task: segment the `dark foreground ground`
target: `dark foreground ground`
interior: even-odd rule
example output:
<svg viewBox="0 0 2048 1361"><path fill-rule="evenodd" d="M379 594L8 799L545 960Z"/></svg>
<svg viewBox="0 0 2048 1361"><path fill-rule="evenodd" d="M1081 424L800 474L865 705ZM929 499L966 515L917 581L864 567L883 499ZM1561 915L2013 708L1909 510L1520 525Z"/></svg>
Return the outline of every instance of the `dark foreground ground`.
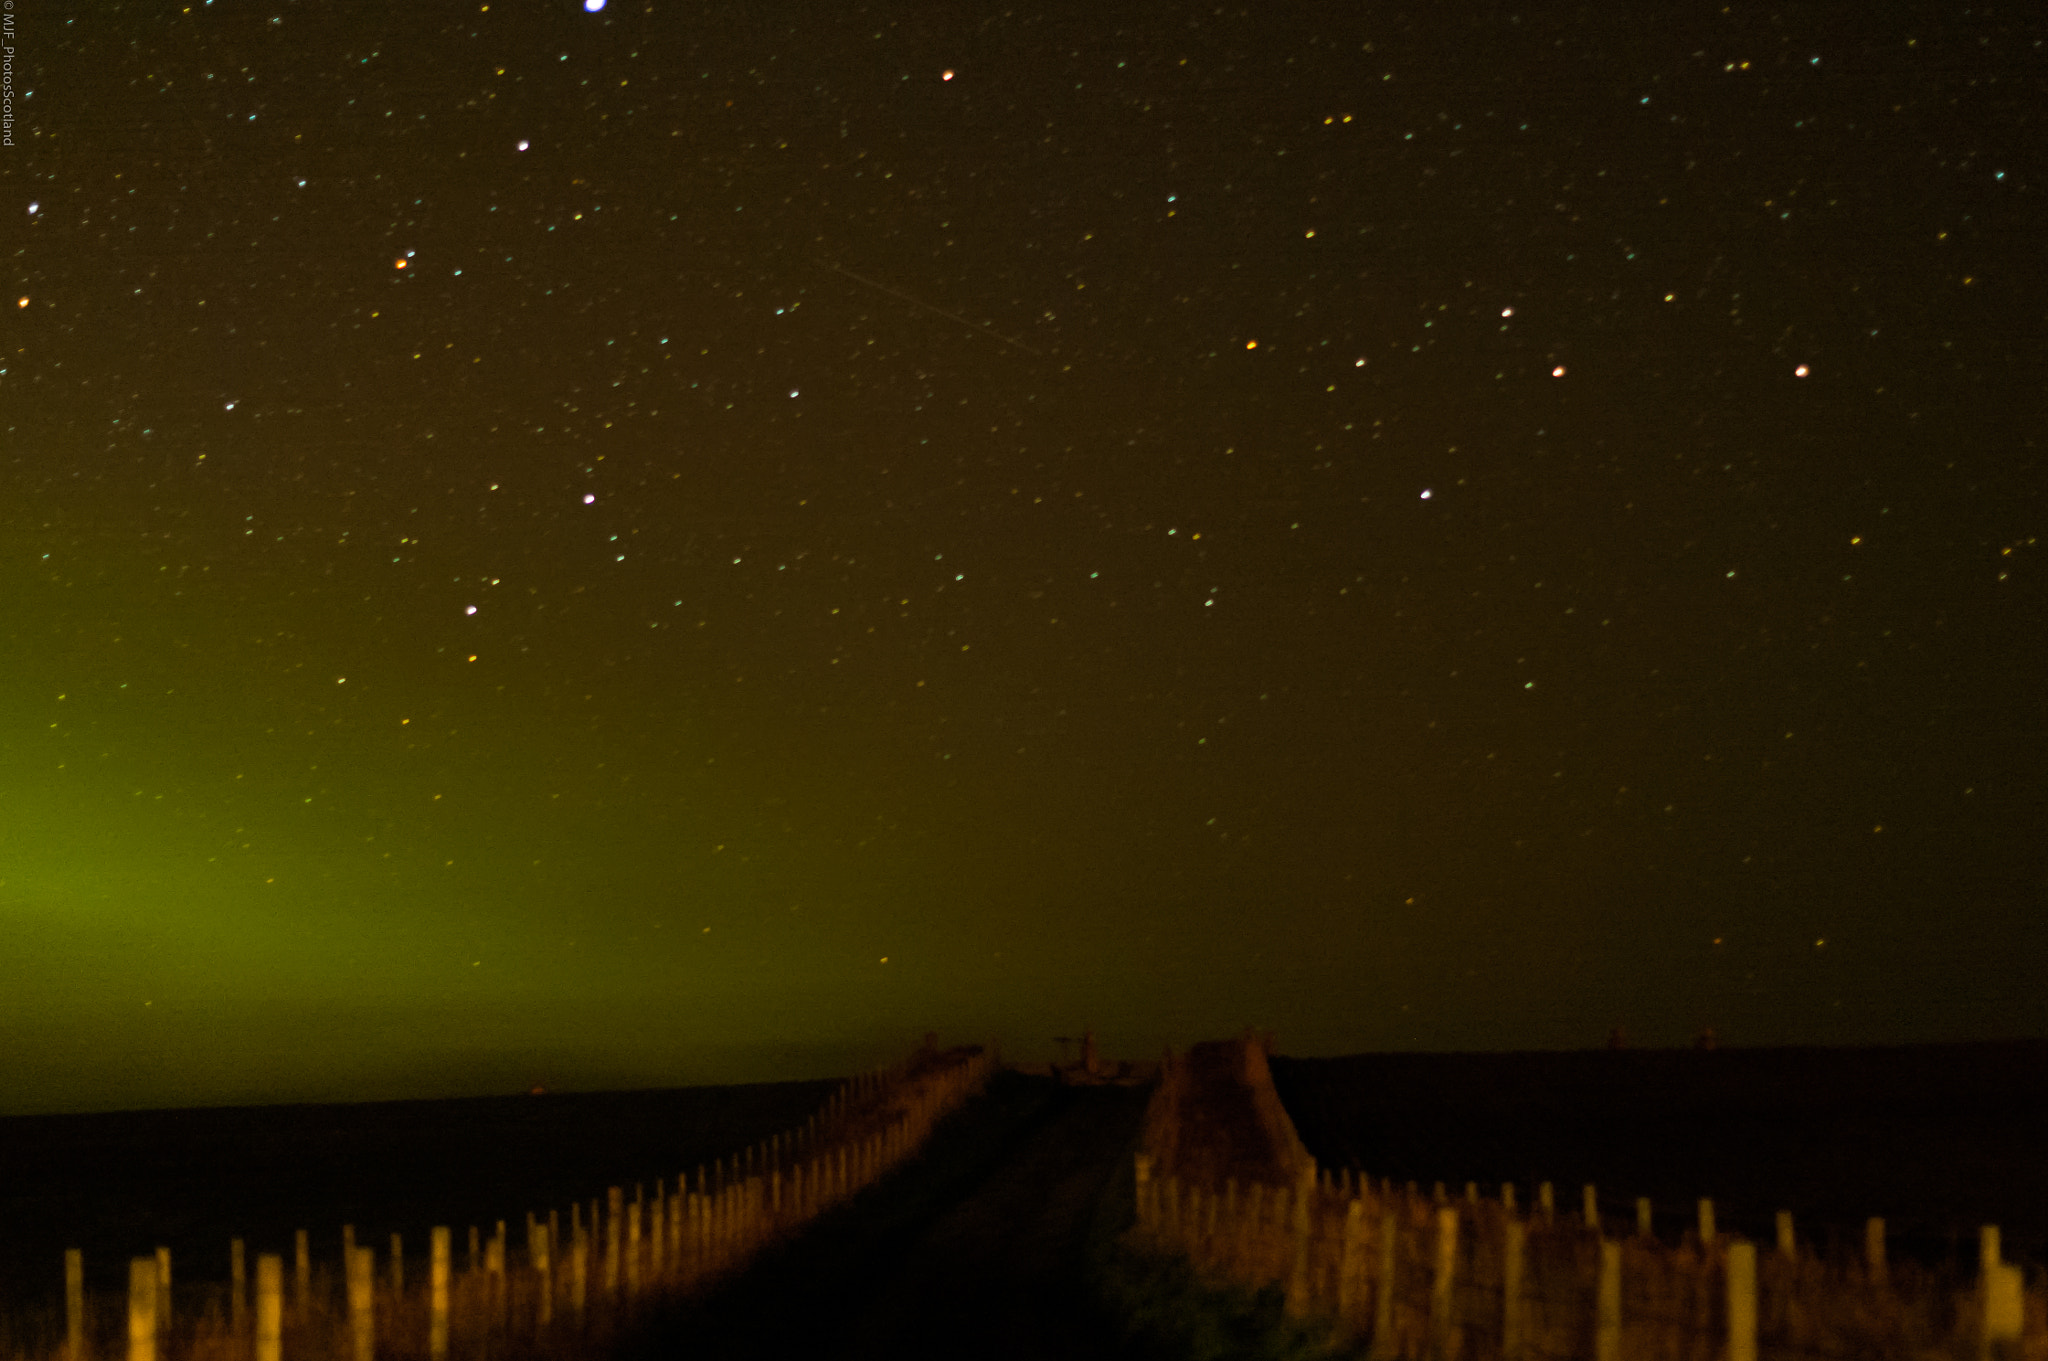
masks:
<svg viewBox="0 0 2048 1361"><path fill-rule="evenodd" d="M1086 1278L1090 1245L1129 1222L1129 1170L1148 1091L1137 1089L1061 1087L1046 1079L1003 1072L984 1097L942 1124L923 1156L774 1253L717 1296L659 1319L625 1350L622 1361L665 1361L669 1358L975 1358L979 1361L1081 1361L1125 1355Z"/></svg>
<svg viewBox="0 0 2048 1361"><path fill-rule="evenodd" d="M2048 1258L2048 1042L1884 1048L1456 1054L1383 1054L1271 1062L1277 1088L1310 1151L1325 1165L1418 1182L1479 1180L1491 1195L1508 1179L1528 1198L1540 1180L1556 1182L1560 1209L1576 1211L1583 1182L1599 1186L1605 1215L1632 1225L1635 1196L1652 1198L1662 1230L1674 1233L1692 1220L1699 1196L1714 1197L1721 1227L1771 1242L1775 1210L1792 1209L1805 1236L1854 1250L1868 1215L1887 1217L1893 1249L1935 1264L1955 1258L1974 1262L1979 1224L2000 1223L2008 1258Z"/></svg>
<svg viewBox="0 0 2048 1361"><path fill-rule="evenodd" d="M338 1263L341 1225L350 1222L382 1258L391 1232L402 1232L410 1262L423 1264L432 1225L468 1226L507 1219L514 1243L521 1241L524 1214L602 1195L606 1186L677 1175L781 1130L799 1127L823 1102L835 1083L803 1082L592 1094L0 1118L0 1306L62 1299L62 1251L81 1248L92 1289L122 1287L128 1258L169 1245L177 1282L226 1281L231 1237L244 1235L251 1251L290 1253L294 1229L308 1229L316 1263Z"/></svg>

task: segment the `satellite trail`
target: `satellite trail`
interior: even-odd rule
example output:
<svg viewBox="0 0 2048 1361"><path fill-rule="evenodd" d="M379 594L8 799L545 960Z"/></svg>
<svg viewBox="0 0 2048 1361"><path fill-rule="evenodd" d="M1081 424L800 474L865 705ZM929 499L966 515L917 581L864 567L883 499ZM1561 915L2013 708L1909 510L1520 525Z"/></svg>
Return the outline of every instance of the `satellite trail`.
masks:
<svg viewBox="0 0 2048 1361"><path fill-rule="evenodd" d="M937 307L831 262L819 261L821 265L862 285L900 300L986 335L1002 344L1042 358L1043 352L1021 341L996 331L991 327Z"/></svg>

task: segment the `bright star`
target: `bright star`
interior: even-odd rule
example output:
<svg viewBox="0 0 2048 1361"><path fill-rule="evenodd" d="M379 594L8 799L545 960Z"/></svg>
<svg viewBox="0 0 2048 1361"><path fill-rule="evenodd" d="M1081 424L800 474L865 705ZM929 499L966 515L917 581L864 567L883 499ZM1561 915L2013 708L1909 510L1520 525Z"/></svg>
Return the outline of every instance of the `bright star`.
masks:
<svg viewBox="0 0 2048 1361"><path fill-rule="evenodd" d="M583 498L583 504L588 505L593 504L596 498L593 494L585 494Z"/></svg>

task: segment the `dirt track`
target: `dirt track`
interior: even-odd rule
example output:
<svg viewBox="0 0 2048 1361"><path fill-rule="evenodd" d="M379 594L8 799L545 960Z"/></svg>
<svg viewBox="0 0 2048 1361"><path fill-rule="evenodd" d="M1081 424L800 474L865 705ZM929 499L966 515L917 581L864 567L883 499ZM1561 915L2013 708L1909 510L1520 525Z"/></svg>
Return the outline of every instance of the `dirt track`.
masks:
<svg viewBox="0 0 2048 1361"><path fill-rule="evenodd" d="M1147 1097L1145 1090L1060 1088L1048 1079L999 1074L988 1093L942 1127L922 1157L754 1266L722 1293L658 1319L622 1353L629 1358L903 1358L908 1357L1059 1358L1077 1361L1122 1355L1113 1326L1096 1311L1082 1277L1087 1247L1101 1217L1127 1216L1129 1163Z"/></svg>

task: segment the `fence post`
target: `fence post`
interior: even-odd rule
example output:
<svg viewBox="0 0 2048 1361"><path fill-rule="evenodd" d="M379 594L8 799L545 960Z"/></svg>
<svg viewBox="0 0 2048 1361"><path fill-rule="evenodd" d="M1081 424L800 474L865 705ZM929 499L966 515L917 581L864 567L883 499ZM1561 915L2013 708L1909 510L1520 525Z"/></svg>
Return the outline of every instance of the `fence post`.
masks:
<svg viewBox="0 0 2048 1361"><path fill-rule="evenodd" d="M639 1295L641 1282L642 1228L642 1202L637 1199L626 1207L625 1281L628 1298L635 1298Z"/></svg>
<svg viewBox="0 0 2048 1361"><path fill-rule="evenodd" d="M1983 1310L1979 1356L1985 1358L2008 1355L2016 1349L2022 1332L2024 1301L2021 1267L2013 1264L1990 1262L1985 1265L1982 1284Z"/></svg>
<svg viewBox="0 0 2048 1361"><path fill-rule="evenodd" d="M257 1259L255 1325L255 1361L281 1361L281 1347L283 1308L283 1274L281 1257L276 1254L260 1254Z"/></svg>
<svg viewBox="0 0 2048 1361"><path fill-rule="evenodd" d="M1653 1209L1651 1200L1645 1196L1636 1199L1637 1232L1639 1236L1647 1239L1653 1237L1652 1223Z"/></svg>
<svg viewBox="0 0 2048 1361"><path fill-rule="evenodd" d="M83 1279L82 1249L67 1249L64 1254L66 1317L66 1349L67 1361L86 1361L85 1322L85 1303Z"/></svg>
<svg viewBox="0 0 2048 1361"><path fill-rule="evenodd" d="M1518 1218L1510 1218L1504 1227L1502 1281L1503 1297L1502 1350L1505 1361L1519 1361L1525 1346L1524 1280L1526 1251L1526 1225Z"/></svg>
<svg viewBox="0 0 2048 1361"><path fill-rule="evenodd" d="M157 1271L157 1295L155 1312L157 1332L167 1340L173 1321L172 1272L172 1251L166 1246L158 1246L154 1252ZM1991 1230L1994 1256L1996 1252L1996 1227Z"/></svg>
<svg viewBox="0 0 2048 1361"><path fill-rule="evenodd" d="M304 1229L295 1230L295 1253L293 1310L295 1315L304 1318L310 1305L310 1252L308 1231Z"/></svg>
<svg viewBox="0 0 2048 1361"><path fill-rule="evenodd" d="M1374 1327L1370 1356L1375 1361L1390 1361L1398 1354L1394 1334L1395 1296L1398 1267L1398 1217L1390 1211L1383 1214L1380 1225L1380 1268L1375 1290L1375 1306Z"/></svg>
<svg viewBox="0 0 2048 1361"><path fill-rule="evenodd" d="M1513 1182L1504 1182L1501 1187L1501 1202L1503 1209L1511 1215L1516 1212L1516 1189Z"/></svg>
<svg viewBox="0 0 2048 1361"><path fill-rule="evenodd" d="M1980 1268L1985 1269L2002 1261L2001 1233L2000 1226L1993 1224L1985 1224L1980 1227ZM167 1250L159 1249L159 1253L163 1254Z"/></svg>
<svg viewBox="0 0 2048 1361"><path fill-rule="evenodd" d="M1780 1255L1788 1259L1796 1259L1797 1251L1794 1218L1792 1212L1785 1210L1778 1210L1775 1217L1777 1249Z"/></svg>
<svg viewBox="0 0 2048 1361"><path fill-rule="evenodd" d="M622 1237L623 1189L614 1185L607 1190L605 1229L605 1257L603 1285L607 1300L616 1295L620 1282Z"/></svg>
<svg viewBox="0 0 2048 1361"><path fill-rule="evenodd" d="M246 1335L247 1323L247 1285L245 1244L242 1238L231 1238L230 1253L230 1318L232 1334L238 1340Z"/></svg>
<svg viewBox="0 0 2048 1361"><path fill-rule="evenodd" d="M158 1266L155 1257L139 1257L131 1259L128 1318L128 1361L154 1361L157 1353L157 1300Z"/></svg>
<svg viewBox="0 0 2048 1361"><path fill-rule="evenodd" d="M1727 1337L1726 1361L1757 1361L1756 1255L1754 1244L1737 1239L1728 1245L1724 1260L1725 1306Z"/></svg>
<svg viewBox="0 0 2048 1361"><path fill-rule="evenodd" d="M430 1329L429 1348L432 1361L440 1361L447 1356L449 1340L450 1280L452 1272L452 1236L449 1226L433 1226L430 1237Z"/></svg>
<svg viewBox="0 0 2048 1361"><path fill-rule="evenodd" d="M554 1287L552 1272L552 1236L547 1224L536 1224L529 1251L537 1279L538 1299L537 1325L543 1330L552 1323Z"/></svg>
<svg viewBox="0 0 2048 1361"><path fill-rule="evenodd" d="M360 1246L350 1251L347 1263L347 1290L352 1342L352 1361L374 1361L374 1250Z"/></svg>
<svg viewBox="0 0 2048 1361"><path fill-rule="evenodd" d="M1437 1358L1450 1358L1456 1355L1455 1280L1458 1244L1459 1214L1455 1207L1445 1206L1436 1210L1435 1257L1431 1296L1431 1356Z"/></svg>
<svg viewBox="0 0 2048 1361"><path fill-rule="evenodd" d="M1538 1214L1546 1225L1553 1221L1555 1213L1555 1202L1553 1184L1547 1181L1540 1184L1538 1190Z"/></svg>
<svg viewBox="0 0 2048 1361"><path fill-rule="evenodd" d="M571 1254L571 1305L577 1328L581 1330L584 1324L587 1298L589 1239L586 1235L578 1234L573 1243Z"/></svg>
<svg viewBox="0 0 2048 1361"><path fill-rule="evenodd" d="M1352 1317L1357 1297L1357 1279L1362 1266L1363 1229L1365 1205L1362 1199L1354 1196L1348 1200L1342 1233L1342 1244L1337 1286L1337 1312L1346 1333L1354 1331L1355 1323ZM1211 1207L1213 1216L1214 1200L1212 1196Z"/></svg>
<svg viewBox="0 0 2048 1361"><path fill-rule="evenodd" d="M1290 1229L1292 1253L1286 1296L1287 1309L1296 1317L1304 1317L1309 1310L1311 1293L1309 1250L1312 1208L1316 1200L1317 1172L1312 1160L1302 1170L1297 1180L1291 1206Z"/></svg>
<svg viewBox="0 0 2048 1361"><path fill-rule="evenodd" d="M1598 1232L1601 1227L1596 1186L1588 1182L1582 1186L1582 1219L1585 1227L1589 1230Z"/></svg>
<svg viewBox="0 0 2048 1361"><path fill-rule="evenodd" d="M1711 1249L1717 1240L1716 1220L1714 1202L1709 1198L1701 1198L1698 1202L1698 1235L1703 1247Z"/></svg>
<svg viewBox="0 0 2048 1361"><path fill-rule="evenodd" d="M1595 1353L1596 1361L1621 1361L1621 1270L1622 1252L1620 1243L1602 1238L1600 1245L1600 1260L1597 1293Z"/></svg>
<svg viewBox="0 0 2048 1361"><path fill-rule="evenodd" d="M1865 1239L1865 1262L1870 1281L1881 1286L1888 1282L1888 1270L1886 1244L1886 1223L1883 1217L1872 1217L1866 1220Z"/></svg>
<svg viewBox="0 0 2048 1361"><path fill-rule="evenodd" d="M394 1307L403 1300L404 1286L404 1260L402 1235L398 1232L393 1232L390 1236L390 1271L391 1287L394 1297Z"/></svg>

